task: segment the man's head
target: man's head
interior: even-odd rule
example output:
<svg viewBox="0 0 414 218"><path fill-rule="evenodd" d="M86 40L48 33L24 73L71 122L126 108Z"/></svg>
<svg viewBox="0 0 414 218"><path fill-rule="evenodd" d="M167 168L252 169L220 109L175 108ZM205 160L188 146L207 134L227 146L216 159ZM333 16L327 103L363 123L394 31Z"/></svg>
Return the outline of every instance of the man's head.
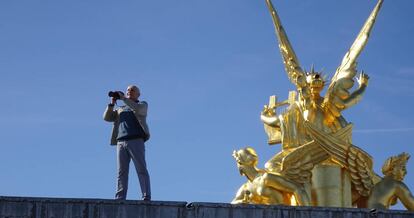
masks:
<svg viewBox="0 0 414 218"><path fill-rule="evenodd" d="M407 173L406 169L406 165L408 160L411 156L407 153L404 152L400 154L401 155L391 157L386 160L382 168L382 171L385 176L388 176L394 178L395 180L402 181Z"/></svg>
<svg viewBox="0 0 414 218"><path fill-rule="evenodd" d="M138 100L138 98L140 95L140 91L138 87L134 85L131 85L127 87L126 94L126 98L133 100Z"/></svg>

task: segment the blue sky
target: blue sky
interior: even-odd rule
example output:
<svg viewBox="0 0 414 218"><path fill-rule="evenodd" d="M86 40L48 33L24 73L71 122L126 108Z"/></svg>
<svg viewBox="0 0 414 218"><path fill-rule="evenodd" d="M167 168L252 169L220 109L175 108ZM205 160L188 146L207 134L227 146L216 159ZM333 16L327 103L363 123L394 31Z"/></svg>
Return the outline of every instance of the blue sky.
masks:
<svg viewBox="0 0 414 218"><path fill-rule="evenodd" d="M102 114L108 101L107 94L109 90L124 90L128 84L136 84L141 88L142 98L149 103L149 123L153 138L147 143L147 160L151 177L154 200L230 202L239 186L246 181L239 174L231 154L233 150L249 145L257 149L261 166L280 149L279 145L268 147L259 114L270 95L278 95L280 100L287 98L288 91L295 89L287 79L278 49L272 22L264 1L236 0L117 1L77 0L0 0L0 90L3 102L0 108L1 130L0 173L0 195L91 198L113 198L115 190L116 161L115 148L108 145L111 125L102 121ZM368 44L359 59L358 69L363 70L372 77L362 102L344 112L345 117L355 125L353 142L373 156L377 173L387 157L405 151L414 156L414 117L412 113L414 93L414 66L413 57L414 45L413 0L385 1ZM288 0L273 0L303 68L309 69L311 64L331 77L377 1L361 0ZM128 199L140 198L136 175L132 170ZM410 160L407 167L409 172L404 181L414 192L414 160Z"/></svg>

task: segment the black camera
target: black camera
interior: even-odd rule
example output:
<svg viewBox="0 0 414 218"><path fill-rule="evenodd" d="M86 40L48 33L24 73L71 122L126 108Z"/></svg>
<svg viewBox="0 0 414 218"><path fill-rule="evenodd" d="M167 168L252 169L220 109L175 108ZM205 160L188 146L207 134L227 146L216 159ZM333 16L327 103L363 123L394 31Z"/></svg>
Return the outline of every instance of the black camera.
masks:
<svg viewBox="0 0 414 218"><path fill-rule="evenodd" d="M109 91L108 96L113 98L117 100L121 98L120 94L119 93L119 92L122 93L123 96L125 94L121 91Z"/></svg>

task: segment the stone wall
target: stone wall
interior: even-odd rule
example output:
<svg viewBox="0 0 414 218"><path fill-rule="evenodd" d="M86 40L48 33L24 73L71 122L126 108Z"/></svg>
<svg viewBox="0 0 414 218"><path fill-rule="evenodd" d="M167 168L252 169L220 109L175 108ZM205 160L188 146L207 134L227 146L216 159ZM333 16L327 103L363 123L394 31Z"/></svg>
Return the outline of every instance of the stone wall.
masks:
<svg viewBox="0 0 414 218"><path fill-rule="evenodd" d="M360 218L367 217L402 218L414 217L414 212L398 211L379 211L375 214L366 209L342 208L304 207L273 206L255 205L235 205L220 203L205 203L197 202L191 203L181 202L153 201L149 202L128 200L123 201L96 199L77 199L55 198L0 197L0 218L89 218L309 218L313 217L328 218L350 218L355 217Z"/></svg>

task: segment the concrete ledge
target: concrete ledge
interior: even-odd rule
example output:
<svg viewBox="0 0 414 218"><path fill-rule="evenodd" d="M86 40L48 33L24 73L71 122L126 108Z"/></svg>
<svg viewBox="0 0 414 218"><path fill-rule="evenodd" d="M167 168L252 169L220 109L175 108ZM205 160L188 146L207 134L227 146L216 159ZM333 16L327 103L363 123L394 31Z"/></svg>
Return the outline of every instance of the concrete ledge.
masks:
<svg viewBox="0 0 414 218"><path fill-rule="evenodd" d="M414 217L414 212L389 210L391 211L379 211L375 214L371 213L369 209L345 208L303 207L276 206L254 205L235 205L220 203L211 203L197 202L189 203L185 202L155 201L150 202L129 200L123 201L100 199L82 199L60 198L7 197L0 197L0 218L15 218L19 217L32 218L309 218L313 217L328 218L345 218L358 217L403 218Z"/></svg>

